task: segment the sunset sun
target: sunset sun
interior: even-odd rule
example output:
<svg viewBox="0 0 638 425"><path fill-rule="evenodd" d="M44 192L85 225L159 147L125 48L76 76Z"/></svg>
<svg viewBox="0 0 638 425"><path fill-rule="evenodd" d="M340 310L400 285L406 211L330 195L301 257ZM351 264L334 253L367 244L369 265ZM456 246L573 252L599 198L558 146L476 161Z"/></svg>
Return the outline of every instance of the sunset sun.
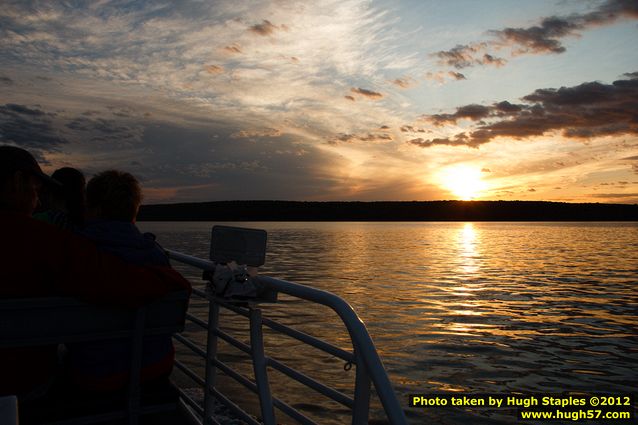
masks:
<svg viewBox="0 0 638 425"><path fill-rule="evenodd" d="M441 185L461 200L470 200L479 196L487 189L487 184L482 180L480 169L474 167L461 165L448 168L443 171L440 178Z"/></svg>

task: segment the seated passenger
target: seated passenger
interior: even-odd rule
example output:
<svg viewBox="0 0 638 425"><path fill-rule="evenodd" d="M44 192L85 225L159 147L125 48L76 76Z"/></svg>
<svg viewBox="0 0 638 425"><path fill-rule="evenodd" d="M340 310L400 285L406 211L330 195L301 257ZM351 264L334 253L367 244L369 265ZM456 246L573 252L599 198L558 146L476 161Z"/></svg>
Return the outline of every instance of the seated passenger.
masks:
<svg viewBox="0 0 638 425"><path fill-rule="evenodd" d="M85 178L81 171L70 167L64 167L54 171L51 177L61 184L44 189L40 194L42 207L32 217L58 226L65 229L74 230L81 228L84 224L86 212L85 209Z"/></svg>
<svg viewBox="0 0 638 425"><path fill-rule="evenodd" d="M86 238L37 220L31 217L38 203L38 189L43 185L58 184L43 172L34 157L24 149L12 146L0 146L0 233L2 240L0 247L0 299L50 296L55 295L72 296L85 301L108 306L135 307L165 295L172 291L190 289L190 283L168 266L149 266L141 267L127 263L112 255L96 248L95 244ZM0 349L0 395L18 395L20 401L36 398L47 390L57 367L57 346L48 346Z"/></svg>
<svg viewBox="0 0 638 425"><path fill-rule="evenodd" d="M98 174L89 181L86 189L88 218L82 234L95 242L101 250L111 253L132 264L143 265L169 266L168 258L164 251L155 241L154 235L140 232L135 223L142 196L140 185L133 175L122 171L110 170ZM117 390L126 387L130 366L130 342L126 340L111 340L105 341L68 345L72 378L75 384L85 389L100 391ZM172 338L169 334L145 338L143 350L142 382L169 377L174 360L174 349L172 343Z"/></svg>

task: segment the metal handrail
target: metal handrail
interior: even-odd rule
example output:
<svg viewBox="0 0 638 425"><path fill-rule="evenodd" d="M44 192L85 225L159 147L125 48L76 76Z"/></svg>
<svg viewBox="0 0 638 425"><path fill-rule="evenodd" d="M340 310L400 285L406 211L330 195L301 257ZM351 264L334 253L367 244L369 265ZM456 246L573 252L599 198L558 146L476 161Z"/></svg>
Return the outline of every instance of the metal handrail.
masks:
<svg viewBox="0 0 638 425"><path fill-rule="evenodd" d="M385 369L372 340L363 322L347 302L335 294L315 288L264 276L258 276L259 282L266 290L283 293L331 308L340 318L348 331L353 345L354 353L350 353L317 338L271 320L262 318L260 310L255 308L243 308L233 305L202 291L194 290L194 294L207 299L210 303L209 318L208 323L192 316L186 318L197 324L208 329L207 352L195 346L183 337L177 338L199 354L207 356L206 386L204 406L204 423L212 413L212 400L209 395L220 395L214 384L215 379L213 367L222 366L216 358L216 338L220 337L241 350L252 354L256 383L251 383L251 389L259 394L263 420L265 424L274 423L274 417L271 413L273 405L288 414L292 413L301 423L314 423L290 406L270 395L266 366L292 371L288 376L333 399L340 398L339 402L352 406L353 412L353 424L367 423L368 418L370 381L372 381L388 419L393 424L402 425L407 423L404 412L393 390ZM292 337L328 353L357 365L354 400L338 392L263 354L262 325ZM251 328L251 343L250 347L218 329L219 311L220 305L237 313L250 318ZM213 262L171 250L167 250L169 258L208 271L212 271L216 268ZM314 383L305 382L306 378ZM231 411L238 406L233 405ZM223 369L229 368L226 364Z"/></svg>

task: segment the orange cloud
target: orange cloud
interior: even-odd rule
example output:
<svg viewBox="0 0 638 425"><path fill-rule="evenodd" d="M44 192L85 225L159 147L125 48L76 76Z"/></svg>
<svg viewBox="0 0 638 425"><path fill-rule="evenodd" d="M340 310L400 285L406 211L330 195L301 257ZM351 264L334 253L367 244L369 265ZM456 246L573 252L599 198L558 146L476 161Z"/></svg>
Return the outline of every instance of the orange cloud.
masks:
<svg viewBox="0 0 638 425"><path fill-rule="evenodd" d="M207 72L214 75L223 73L224 72L224 68L220 66L216 65L206 65L205 68L206 72Z"/></svg>
<svg viewBox="0 0 638 425"><path fill-rule="evenodd" d="M408 77L401 77L403 78L398 78L393 80L392 83L396 85L401 88L405 89L410 87L414 85L414 80Z"/></svg>

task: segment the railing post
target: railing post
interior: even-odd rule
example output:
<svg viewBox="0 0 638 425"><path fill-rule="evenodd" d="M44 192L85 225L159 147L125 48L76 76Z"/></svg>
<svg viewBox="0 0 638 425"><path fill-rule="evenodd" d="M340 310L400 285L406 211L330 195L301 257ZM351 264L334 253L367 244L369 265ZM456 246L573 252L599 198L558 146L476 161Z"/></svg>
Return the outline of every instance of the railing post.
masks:
<svg viewBox="0 0 638 425"><path fill-rule="evenodd" d="M363 359L355 348L356 368L355 386L354 401L352 421L352 425L364 425L368 424L371 386L371 382L364 363Z"/></svg>
<svg viewBox="0 0 638 425"><path fill-rule="evenodd" d="M212 390L215 386L216 382L216 368L214 364L214 360L217 354L217 336L216 331L219 325L219 313L220 307L214 300L210 299L209 304L207 343L205 374L204 408L204 424L208 425L214 422L211 420L215 407L215 399Z"/></svg>
<svg viewBox="0 0 638 425"><path fill-rule="evenodd" d="M253 362L253 367L260 403L263 425L276 425L274 410L270 389L266 367L267 367L264 350L262 327L262 317L261 310L250 308L250 343Z"/></svg>

